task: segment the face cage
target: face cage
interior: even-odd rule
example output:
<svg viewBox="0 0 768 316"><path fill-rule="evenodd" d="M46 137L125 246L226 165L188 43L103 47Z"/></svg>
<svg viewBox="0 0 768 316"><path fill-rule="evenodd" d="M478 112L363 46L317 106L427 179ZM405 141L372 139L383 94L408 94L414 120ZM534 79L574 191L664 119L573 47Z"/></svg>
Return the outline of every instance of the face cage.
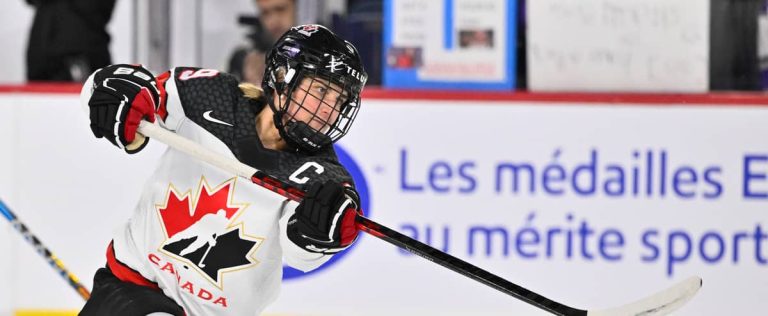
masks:
<svg viewBox="0 0 768 316"><path fill-rule="evenodd" d="M291 78L291 83L284 92L287 98L278 98L276 119L280 119L280 125L285 129L293 131L285 133L290 137L300 139L291 139L305 149L318 149L318 147L335 142L348 132L359 110L359 97L360 87L329 73L312 69L303 69ZM296 124L303 125L300 129L292 129Z"/></svg>

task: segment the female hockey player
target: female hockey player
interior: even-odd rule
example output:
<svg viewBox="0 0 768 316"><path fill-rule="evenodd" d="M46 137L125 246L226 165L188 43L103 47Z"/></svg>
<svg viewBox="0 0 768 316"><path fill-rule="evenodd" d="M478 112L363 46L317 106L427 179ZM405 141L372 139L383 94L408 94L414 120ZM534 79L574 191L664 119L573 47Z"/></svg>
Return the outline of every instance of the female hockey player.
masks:
<svg viewBox="0 0 768 316"><path fill-rule="evenodd" d="M360 204L349 174L338 162L332 144L347 133L360 107L360 93L367 78L355 47L320 25L303 25L292 28L281 37L267 55L267 65L261 89L252 85L240 85L231 75L208 69L176 68L155 78L149 71L137 65L112 65L96 71L85 84L80 98L89 112L91 129L97 138L104 138L129 153L139 152L149 141L136 133L139 122L146 119L222 154L230 156L306 191L306 196L301 203L292 202L271 191L249 183L239 183L236 177L172 149L164 154L146 187L132 217L114 237L107 250L107 265L95 273L93 295L81 311L81 315L145 315L153 313L180 315L257 315L278 296L283 263L304 271L315 269L354 242L358 232L353 222Z"/></svg>

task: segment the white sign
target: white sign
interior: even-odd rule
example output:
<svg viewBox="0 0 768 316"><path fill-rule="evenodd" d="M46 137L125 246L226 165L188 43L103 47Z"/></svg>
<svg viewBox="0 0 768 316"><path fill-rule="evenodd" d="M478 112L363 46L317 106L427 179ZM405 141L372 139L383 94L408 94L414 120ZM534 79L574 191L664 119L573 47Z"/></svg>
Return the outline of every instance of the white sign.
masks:
<svg viewBox="0 0 768 316"><path fill-rule="evenodd" d="M527 2L527 48L529 88L533 90L626 91L665 91L698 92L707 91L709 83L709 2L697 0L537 0Z"/></svg>

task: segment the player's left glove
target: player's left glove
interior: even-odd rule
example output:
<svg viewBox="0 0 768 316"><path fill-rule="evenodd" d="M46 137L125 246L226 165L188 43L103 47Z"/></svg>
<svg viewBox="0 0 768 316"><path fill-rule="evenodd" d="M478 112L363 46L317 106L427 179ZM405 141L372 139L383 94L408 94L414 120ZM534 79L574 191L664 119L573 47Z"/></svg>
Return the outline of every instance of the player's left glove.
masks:
<svg viewBox="0 0 768 316"><path fill-rule="evenodd" d="M324 183L316 183L312 185L288 222L287 233L289 239L299 246L311 252L330 254L339 252L350 246L357 238L358 230L355 224L355 218L360 209L359 197L353 188L344 186L331 180Z"/></svg>

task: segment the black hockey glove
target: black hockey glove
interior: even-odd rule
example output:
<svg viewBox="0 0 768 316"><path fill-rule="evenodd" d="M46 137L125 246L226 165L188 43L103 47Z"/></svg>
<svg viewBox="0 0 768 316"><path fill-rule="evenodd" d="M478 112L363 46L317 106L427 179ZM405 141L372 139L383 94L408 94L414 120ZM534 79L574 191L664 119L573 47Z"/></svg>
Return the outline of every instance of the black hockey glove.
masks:
<svg viewBox="0 0 768 316"><path fill-rule="evenodd" d="M339 252L350 246L357 238L358 230L355 224L355 218L360 209L359 197L353 188L344 186L331 180L324 183L316 183L312 185L288 222L287 233L289 239L299 246L311 252L330 254Z"/></svg>
<svg viewBox="0 0 768 316"><path fill-rule="evenodd" d="M93 133L97 138L105 138L118 147L124 149L129 153L135 153L144 148L149 139L141 137L137 139L136 134L140 121L145 118L154 123L156 110L160 102L159 91L156 86L155 77L147 70L140 66L121 64L104 67L95 73L93 79L93 92L88 102L90 118L90 126Z"/></svg>

